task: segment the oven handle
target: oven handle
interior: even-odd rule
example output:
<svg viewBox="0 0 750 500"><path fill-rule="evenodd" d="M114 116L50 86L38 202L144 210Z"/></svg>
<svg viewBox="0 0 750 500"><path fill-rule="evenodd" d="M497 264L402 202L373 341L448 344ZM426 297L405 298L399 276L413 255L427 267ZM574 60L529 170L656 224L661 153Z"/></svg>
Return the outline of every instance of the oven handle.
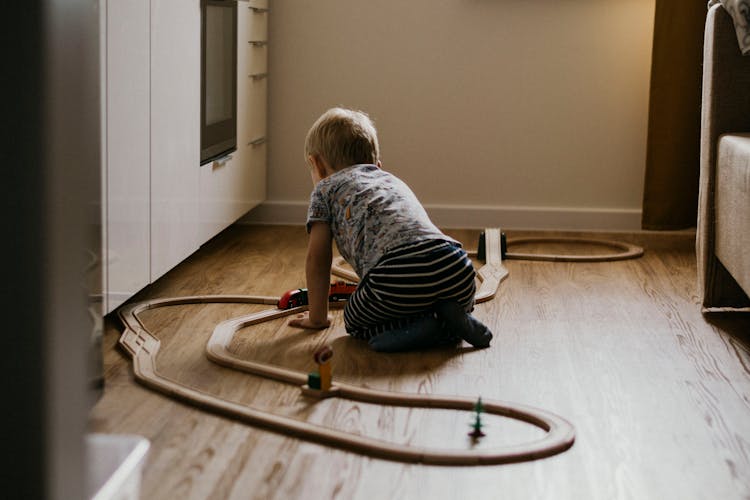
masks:
<svg viewBox="0 0 750 500"><path fill-rule="evenodd" d="M214 163L215 167L220 167L225 165L228 161L232 159L232 154L228 154L228 155L222 157L215 160L214 159Z"/></svg>

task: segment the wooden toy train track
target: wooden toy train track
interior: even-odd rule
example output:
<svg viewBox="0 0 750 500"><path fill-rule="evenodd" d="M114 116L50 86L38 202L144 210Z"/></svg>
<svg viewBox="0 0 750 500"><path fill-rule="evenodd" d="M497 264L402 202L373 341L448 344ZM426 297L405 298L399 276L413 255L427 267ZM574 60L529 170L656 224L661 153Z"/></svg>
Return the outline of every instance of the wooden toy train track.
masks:
<svg viewBox="0 0 750 500"><path fill-rule="evenodd" d="M563 262L608 262L636 258L643 255L643 247L619 241L599 239L590 239L567 237L528 237L526 238L516 238L508 241L507 246L535 243L553 243L596 246L615 250L615 252L609 252L594 254L544 254L538 253L506 252L503 259Z"/></svg>
<svg viewBox="0 0 750 500"><path fill-rule="evenodd" d="M168 396L238 420L289 435L375 457L397 461L442 465L485 465L528 461L561 453L573 445L575 437L574 427L563 418L545 410L500 401L484 400L484 412L526 422L545 431L543 438L531 442L491 449L432 449L393 443L353 434L262 411L203 392L162 375L157 364L160 342L146 327L138 315L145 310L174 305L202 303L235 303L276 304L279 297L209 295L158 299L132 304L121 308L119 315L125 327L119 342L132 357L135 378L143 384ZM229 346L236 332L245 327L305 311L307 305L285 310L276 308L224 321L217 325L207 344L206 353L209 359L224 366L284 382L301 386L307 381L307 374L267 364L238 358L230 351ZM334 383L328 391L307 390L302 394L323 397L336 397L365 402L398 406L436 408L469 411L475 406L475 400L464 397L398 393L375 390L342 383ZM476 296L476 302L492 299L507 273L501 262L500 230L488 229L486 235L486 264L476 272L481 283ZM336 264L333 273L348 279L356 279L356 275Z"/></svg>

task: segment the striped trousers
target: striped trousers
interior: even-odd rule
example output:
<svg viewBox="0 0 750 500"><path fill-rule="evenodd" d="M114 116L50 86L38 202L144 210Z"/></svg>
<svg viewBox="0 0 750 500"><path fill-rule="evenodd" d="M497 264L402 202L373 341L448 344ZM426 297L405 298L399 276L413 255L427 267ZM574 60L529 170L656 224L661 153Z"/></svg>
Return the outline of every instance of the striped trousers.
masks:
<svg viewBox="0 0 750 500"><path fill-rule="evenodd" d="M439 301L456 301L469 313L473 308L476 285L474 268L465 251L457 244L441 240L430 240L401 246L389 252L368 272L348 301L344 310L345 330L354 337L368 339L384 331L402 327L415 319L432 313L432 306Z"/></svg>

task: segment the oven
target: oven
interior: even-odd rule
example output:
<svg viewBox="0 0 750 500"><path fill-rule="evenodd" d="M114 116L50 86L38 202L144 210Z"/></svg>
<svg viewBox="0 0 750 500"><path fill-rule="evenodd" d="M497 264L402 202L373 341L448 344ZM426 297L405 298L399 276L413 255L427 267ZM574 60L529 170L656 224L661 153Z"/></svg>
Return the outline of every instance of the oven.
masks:
<svg viewBox="0 0 750 500"><path fill-rule="evenodd" d="M237 0L201 0L201 141L200 164L203 165L227 155L236 150L237 136Z"/></svg>

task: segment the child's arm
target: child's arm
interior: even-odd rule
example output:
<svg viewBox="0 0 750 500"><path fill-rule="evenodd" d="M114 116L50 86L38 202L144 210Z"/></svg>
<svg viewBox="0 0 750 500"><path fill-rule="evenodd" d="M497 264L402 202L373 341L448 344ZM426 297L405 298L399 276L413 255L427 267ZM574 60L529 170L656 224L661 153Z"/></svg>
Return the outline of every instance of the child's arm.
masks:
<svg viewBox="0 0 750 500"><path fill-rule="evenodd" d="M327 328L330 324L330 319L328 315L328 298L330 287L330 276L332 260L332 236L329 224L322 222L313 222L311 226L306 259L306 275L309 309L307 313L291 320L289 324L300 328L319 329Z"/></svg>

